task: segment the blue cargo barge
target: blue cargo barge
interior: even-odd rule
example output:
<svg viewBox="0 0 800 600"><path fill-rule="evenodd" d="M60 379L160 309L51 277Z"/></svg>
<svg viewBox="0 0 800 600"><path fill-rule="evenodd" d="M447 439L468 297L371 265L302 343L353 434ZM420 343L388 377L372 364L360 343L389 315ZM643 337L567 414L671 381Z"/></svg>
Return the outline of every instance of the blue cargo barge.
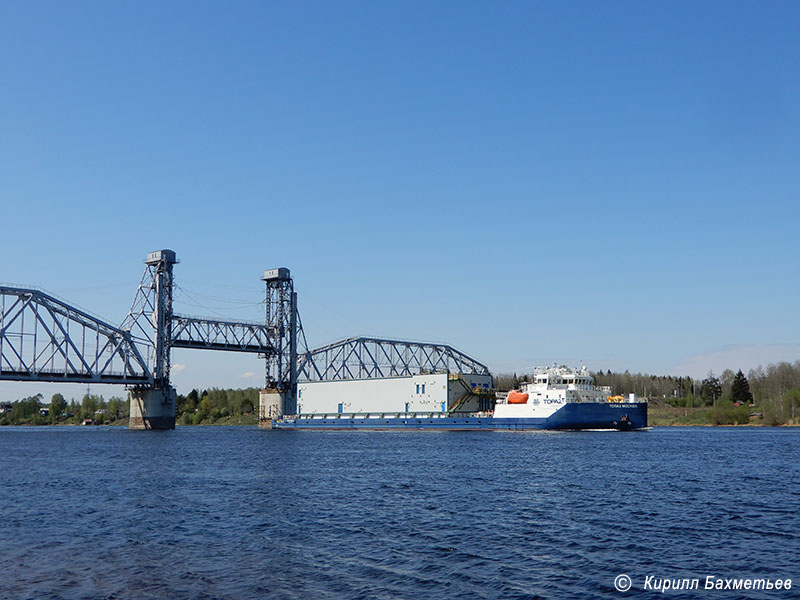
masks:
<svg viewBox="0 0 800 600"><path fill-rule="evenodd" d="M627 397L613 395L610 388L595 386L586 366L576 369L555 366L535 369L532 381L521 384L520 389L505 393L489 394L482 375L431 374L402 378L309 383L301 384L298 390L297 415L285 415L270 423L276 429L355 429L391 430L402 429L473 430L582 430L639 430L647 428L647 402L637 400L633 393Z"/></svg>

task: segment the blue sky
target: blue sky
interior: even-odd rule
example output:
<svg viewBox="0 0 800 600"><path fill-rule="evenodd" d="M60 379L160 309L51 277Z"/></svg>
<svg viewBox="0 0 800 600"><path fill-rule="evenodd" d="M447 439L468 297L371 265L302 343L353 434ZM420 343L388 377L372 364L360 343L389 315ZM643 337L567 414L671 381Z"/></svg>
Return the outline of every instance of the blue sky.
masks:
<svg viewBox="0 0 800 600"><path fill-rule="evenodd" d="M0 281L37 285L117 323L126 315L150 250L170 247L178 253L176 312L259 319L263 290L259 275L274 265L292 268L308 340L313 346L359 333L451 343L499 371L522 371L547 362L586 363L590 368L698 375L800 358L796 245L800 153L798 4L790 2L498 2L80 2L6 2L0 5L0 196L3 208ZM194 387L259 385L264 365L250 356L175 351L175 382L183 393ZM2 382L0 396L23 396L41 386Z"/></svg>

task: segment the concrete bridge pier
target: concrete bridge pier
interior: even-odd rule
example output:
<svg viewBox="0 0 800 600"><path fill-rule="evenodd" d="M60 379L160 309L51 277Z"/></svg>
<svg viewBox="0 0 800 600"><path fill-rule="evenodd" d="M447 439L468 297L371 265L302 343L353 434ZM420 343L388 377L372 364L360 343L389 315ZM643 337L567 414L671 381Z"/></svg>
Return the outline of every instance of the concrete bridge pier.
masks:
<svg viewBox="0 0 800 600"><path fill-rule="evenodd" d="M153 389L141 388L131 390L130 414L129 429L134 430L167 430L175 428L176 405L176 391L171 385L164 388L157 388Z"/></svg>
<svg viewBox="0 0 800 600"><path fill-rule="evenodd" d="M274 421L284 414L285 400L285 394L277 389L273 388L267 388L261 390L259 394L259 427L267 429L274 429Z"/></svg>

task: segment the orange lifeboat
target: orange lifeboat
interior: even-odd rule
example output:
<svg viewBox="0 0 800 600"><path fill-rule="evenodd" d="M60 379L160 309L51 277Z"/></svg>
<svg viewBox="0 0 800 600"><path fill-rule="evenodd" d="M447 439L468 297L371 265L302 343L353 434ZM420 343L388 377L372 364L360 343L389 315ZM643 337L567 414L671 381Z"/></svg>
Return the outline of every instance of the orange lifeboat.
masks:
<svg viewBox="0 0 800 600"><path fill-rule="evenodd" d="M528 393L523 393L519 391L510 391L508 395L507 400L508 404L526 404L529 396Z"/></svg>

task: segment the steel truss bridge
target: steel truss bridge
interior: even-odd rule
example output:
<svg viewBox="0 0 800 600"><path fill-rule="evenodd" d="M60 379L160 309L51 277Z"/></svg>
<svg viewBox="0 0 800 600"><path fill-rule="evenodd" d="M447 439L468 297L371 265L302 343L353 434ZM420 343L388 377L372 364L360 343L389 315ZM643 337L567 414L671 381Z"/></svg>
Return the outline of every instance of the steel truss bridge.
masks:
<svg viewBox="0 0 800 600"><path fill-rule="evenodd" d="M100 383L153 384L152 372L129 332L124 331L39 290L2 286L0 290L0 380L13 380Z"/></svg>
<svg viewBox="0 0 800 600"><path fill-rule="evenodd" d="M175 395L170 383L171 348L181 348L256 353L266 360L265 387L292 399L285 408L293 407L298 381L328 381L400 376L437 372L490 374L486 366L448 345L365 337L353 337L309 351L297 308L297 295L288 268L266 270L262 279L266 283L265 322L250 322L173 314L173 266L178 262L172 250L149 252L145 261L146 267L129 312L120 326L115 326L38 289L0 286L0 380L105 384L122 384L139 394L155 393L166 406ZM174 428L174 399L171 408Z"/></svg>
<svg viewBox="0 0 800 600"><path fill-rule="evenodd" d="M37 289L0 286L0 380L12 380L101 384L123 384L132 389L166 391L171 389L169 380L171 348L188 348L256 353L267 359L267 376L274 383L284 388L291 387L291 370L282 368L292 333L273 320L259 323L173 314L173 265L178 262L172 250L151 252L145 261L146 267L129 312L121 325L116 326ZM287 313L295 311L292 279L286 273L279 281L267 280L267 300Z"/></svg>
<svg viewBox="0 0 800 600"><path fill-rule="evenodd" d="M440 372L489 375L488 367L449 345L365 337L355 337L336 342L298 355L298 379L304 381L326 381L404 376Z"/></svg>
<svg viewBox="0 0 800 600"><path fill-rule="evenodd" d="M176 315L171 312L171 288L167 290L157 264L149 264L131 310L122 325L117 327L48 294L36 289L0 287L0 379L53 382L106 383L152 386L169 379L169 348L193 348L257 353L267 357L274 355L276 347L267 324Z"/></svg>

